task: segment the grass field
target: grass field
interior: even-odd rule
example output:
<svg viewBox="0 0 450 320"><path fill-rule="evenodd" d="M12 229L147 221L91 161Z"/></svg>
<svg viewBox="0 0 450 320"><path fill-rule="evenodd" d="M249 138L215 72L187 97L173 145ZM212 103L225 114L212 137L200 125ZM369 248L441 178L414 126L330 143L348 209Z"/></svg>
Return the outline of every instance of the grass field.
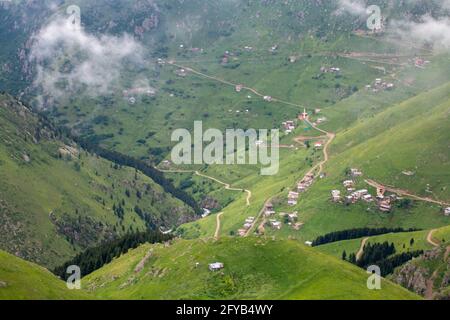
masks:
<svg viewBox="0 0 450 320"><path fill-rule="evenodd" d="M386 242L393 243L396 249L396 254L411 251L424 250L424 251L432 249L432 245L428 243L426 239L429 232L428 230L426 231L399 233L376 236L369 237L366 244L382 243ZM341 259L343 251L346 251L347 255L358 252L361 246L363 238L359 238L361 239L346 240L314 247L319 251L336 257ZM411 239L415 239L413 245L411 245Z"/></svg>
<svg viewBox="0 0 450 320"><path fill-rule="evenodd" d="M149 221L171 228L192 218L193 212L180 201L165 193L160 186L147 177L133 169L114 166L112 163L80 150L69 141L53 137L52 131L44 127L33 114L9 97L0 96L0 123L0 180L0 214L2 221L0 237L1 248L48 267L53 267L62 263L87 247L129 232L147 229L144 217L138 216L134 209L138 206L143 209ZM112 209L119 206L123 207L123 213Z"/></svg>
<svg viewBox="0 0 450 320"><path fill-rule="evenodd" d="M93 299L93 297L84 291L72 290L67 289L66 284L42 267L22 260L10 254L0 251L0 300L78 300Z"/></svg>
<svg viewBox="0 0 450 320"><path fill-rule="evenodd" d="M205 240L180 240L169 246L159 245L155 246L145 245L119 258L109 265L83 279L90 291L101 298L168 299L334 299L417 299L415 295L387 281L383 281L383 289L379 291L368 290L366 286L367 277L365 273L351 265L303 246L294 241L274 241L251 238L243 239L224 238L217 242ZM208 270L208 263L221 262L226 266L223 271L214 273ZM141 272L135 272L135 267L148 252L152 253Z"/></svg>

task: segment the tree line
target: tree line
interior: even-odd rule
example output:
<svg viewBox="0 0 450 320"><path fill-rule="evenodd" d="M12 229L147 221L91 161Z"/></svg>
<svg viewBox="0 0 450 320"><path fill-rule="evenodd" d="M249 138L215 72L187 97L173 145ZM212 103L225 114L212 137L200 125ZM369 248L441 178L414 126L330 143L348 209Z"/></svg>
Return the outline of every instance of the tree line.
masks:
<svg viewBox="0 0 450 320"><path fill-rule="evenodd" d="M395 256L396 250L394 243L383 242L385 243L379 243L369 244L365 246L362 256L357 261L355 253L350 254L347 260L347 253L344 251L342 255L343 260L349 261L351 263L356 265L361 268L366 269L371 265L375 265L379 267L381 272L381 276L385 277L386 276L393 273L395 269L414 258L423 254L423 250L414 251L397 254Z"/></svg>
<svg viewBox="0 0 450 320"><path fill-rule="evenodd" d="M95 139L86 139L72 134L69 128L60 126L55 126L51 120L43 113L35 113L40 122L40 126L45 128L45 127L52 131L56 137L60 139L64 136L80 145L84 149L89 152L93 153L118 165L135 168L135 169L140 171L162 187L164 191L170 194L183 202L189 206L200 216L203 212L203 211L193 197L184 191L175 187L171 181L165 178L164 174L159 170L143 161L120 153L116 151L106 149L101 147ZM27 108L32 109L24 104Z"/></svg>
<svg viewBox="0 0 450 320"><path fill-rule="evenodd" d="M410 229L396 228L356 228L352 229L344 230L330 233L318 237L314 240L312 245L317 246L329 243L338 242L338 241L355 239L372 236L385 234L392 233L399 233L408 232L421 231L419 229L415 229L411 228Z"/></svg>
<svg viewBox="0 0 450 320"><path fill-rule="evenodd" d="M120 153L116 151L110 150L103 148L97 144L85 139L78 137L70 137L84 149L99 156L117 164L123 166L135 168L152 179L152 180L163 188L165 192L169 193L176 198L182 201L192 208L197 214L202 214L202 211L195 199L186 192L175 187L172 182L165 178L164 174L154 167L141 160Z"/></svg>
<svg viewBox="0 0 450 320"><path fill-rule="evenodd" d="M106 264L110 263L113 259L118 257L122 254L128 252L128 250L133 249L144 243L159 243L168 241L173 238L171 235L165 235L158 231L150 230L144 232L128 234L120 238L100 245L96 247L89 248L61 266L57 267L53 270L53 273L65 281L71 275L66 273L68 267L74 265L80 267L83 277L99 269Z"/></svg>

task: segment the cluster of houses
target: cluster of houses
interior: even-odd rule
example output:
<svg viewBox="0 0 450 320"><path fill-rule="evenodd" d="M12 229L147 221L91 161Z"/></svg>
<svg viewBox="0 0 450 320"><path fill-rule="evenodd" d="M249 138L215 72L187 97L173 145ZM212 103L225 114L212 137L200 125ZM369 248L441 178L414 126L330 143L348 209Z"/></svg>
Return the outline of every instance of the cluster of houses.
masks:
<svg viewBox="0 0 450 320"><path fill-rule="evenodd" d="M393 90L395 86L393 83L383 81L381 78L376 78L378 79L375 79L374 83L366 86L366 90L371 90L375 93L386 90Z"/></svg>
<svg viewBox="0 0 450 320"><path fill-rule="evenodd" d="M307 175L297 184L297 189L299 193L302 193L306 191L310 188L314 181L315 176L312 173Z"/></svg>
<svg viewBox="0 0 450 320"><path fill-rule="evenodd" d="M275 212L273 204L269 202L270 203L267 203L265 207L264 214L266 218L273 216L277 212ZM269 219L269 223L272 229L279 230L282 228L282 223L278 221L275 219Z"/></svg>
<svg viewBox="0 0 450 320"><path fill-rule="evenodd" d="M298 212L294 212L292 213L280 213L280 216L287 219L288 225L292 226L297 231L301 229L301 228L304 224L300 222L298 222Z"/></svg>
<svg viewBox="0 0 450 320"><path fill-rule="evenodd" d="M280 213L281 218L282 217L286 217L288 220L288 224L290 227L291 225L294 230L300 230L303 225L303 223L298 222L298 212L287 214L289 213ZM275 219L270 219L269 222L270 227L275 230L281 230L283 224L282 222Z"/></svg>
<svg viewBox="0 0 450 320"><path fill-rule="evenodd" d="M392 208L394 202L399 199L395 194L385 196L385 190L381 188L378 188L376 197L369 193L367 189L356 190L355 185L355 181L352 179L343 181L343 186L347 192L347 196L342 196L341 191L336 189L331 191L331 200L336 203L344 203L347 205L355 204L359 201L363 201L367 203L371 203L376 201L378 209L382 212L391 212ZM351 169L349 173L354 178L362 176L364 174L358 169Z"/></svg>
<svg viewBox="0 0 450 320"><path fill-rule="evenodd" d="M284 129L286 134L288 134L292 133L295 129L295 122L291 120L281 123Z"/></svg>
<svg viewBox="0 0 450 320"><path fill-rule="evenodd" d="M374 195L371 195L367 189L355 190L355 182L352 180L344 180L343 185L346 189L348 193L344 198L340 190L331 190L331 198L334 203L343 202L347 205L354 204L359 201L363 201L367 203L371 203L375 201ZM386 197L382 194L378 194L376 198L378 207L380 211L385 212L390 212L392 209L392 202L397 199L395 195L389 196L391 197Z"/></svg>
<svg viewBox="0 0 450 320"><path fill-rule="evenodd" d="M255 221L255 217L248 217L245 222L242 228L238 230L238 235L242 237L244 237L252 227Z"/></svg>
<svg viewBox="0 0 450 320"><path fill-rule="evenodd" d="M266 218L271 218L271 219L268 220L268 224L272 229L277 230L281 230L283 223L280 221L270 217L273 217L276 213L272 204L273 203L267 203L265 209L264 214ZM295 230L300 230L303 225L303 223L298 222L298 212L294 212L292 213L280 213L280 217L285 218L287 218L288 222L287 223ZM298 199L298 195L297 193L297 197Z"/></svg>

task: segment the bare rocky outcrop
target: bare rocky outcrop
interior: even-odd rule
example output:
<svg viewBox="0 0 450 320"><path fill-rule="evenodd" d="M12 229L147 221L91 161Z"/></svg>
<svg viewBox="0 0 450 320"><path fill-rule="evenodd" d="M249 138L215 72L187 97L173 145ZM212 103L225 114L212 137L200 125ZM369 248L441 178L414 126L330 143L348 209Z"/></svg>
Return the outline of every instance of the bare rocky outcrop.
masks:
<svg viewBox="0 0 450 320"><path fill-rule="evenodd" d="M394 277L394 281L399 284L412 291L420 295L424 295L427 289L427 278L429 273L426 269L417 266L411 263L408 263L399 270Z"/></svg>
<svg viewBox="0 0 450 320"><path fill-rule="evenodd" d="M414 292L425 297L426 299L441 300L445 300L450 299L449 289L450 283L450 262L444 259L445 257L445 248L441 247L437 247L428 251L427 251L421 256L409 262L395 272L392 278L393 281Z"/></svg>

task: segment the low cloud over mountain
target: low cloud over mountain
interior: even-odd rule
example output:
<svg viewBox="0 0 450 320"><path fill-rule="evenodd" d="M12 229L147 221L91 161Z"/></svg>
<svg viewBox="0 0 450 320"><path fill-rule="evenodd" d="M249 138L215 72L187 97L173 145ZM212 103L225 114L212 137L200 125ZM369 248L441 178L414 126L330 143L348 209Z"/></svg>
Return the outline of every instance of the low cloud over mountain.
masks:
<svg viewBox="0 0 450 320"><path fill-rule="evenodd" d="M82 27L76 28L68 19L58 18L43 28L34 36L30 59L36 63L36 71L35 85L42 88L44 93L57 98L80 90L92 96L106 93L111 90L111 86L116 83L127 69L141 66L144 62L144 48L134 39L126 34L119 37L107 35L96 36L87 33Z"/></svg>

